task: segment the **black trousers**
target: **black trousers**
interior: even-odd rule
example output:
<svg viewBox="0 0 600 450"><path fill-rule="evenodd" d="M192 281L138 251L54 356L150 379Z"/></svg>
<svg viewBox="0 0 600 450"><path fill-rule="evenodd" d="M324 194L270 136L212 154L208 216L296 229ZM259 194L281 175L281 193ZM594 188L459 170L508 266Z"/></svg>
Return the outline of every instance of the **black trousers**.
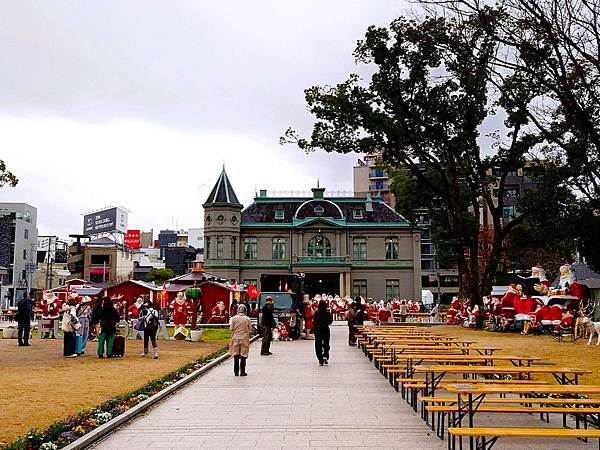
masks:
<svg viewBox="0 0 600 450"><path fill-rule="evenodd" d="M30 332L31 325L29 319L25 320L19 320L18 323L18 343L22 345L28 344Z"/></svg>
<svg viewBox="0 0 600 450"><path fill-rule="evenodd" d="M144 352L147 353L148 349L149 340L151 340L153 348L157 347L156 337L158 329L159 328L151 327L146 327L144 330Z"/></svg>
<svg viewBox="0 0 600 450"><path fill-rule="evenodd" d="M63 355L65 356L69 356L75 354L76 354L76 337L75 332L64 332L64 338Z"/></svg>
<svg viewBox="0 0 600 450"><path fill-rule="evenodd" d="M234 355L234 374L238 376L239 373L244 374L246 373L246 362L247 358L243 357L240 355Z"/></svg>
<svg viewBox="0 0 600 450"><path fill-rule="evenodd" d="M270 348L270 344L272 339L272 332L270 327L264 326L262 328L262 338L261 353L268 353Z"/></svg>
<svg viewBox="0 0 600 450"><path fill-rule="evenodd" d="M329 328L321 330L315 330L315 351L318 361L322 363L324 359L329 359L330 343L330 332Z"/></svg>

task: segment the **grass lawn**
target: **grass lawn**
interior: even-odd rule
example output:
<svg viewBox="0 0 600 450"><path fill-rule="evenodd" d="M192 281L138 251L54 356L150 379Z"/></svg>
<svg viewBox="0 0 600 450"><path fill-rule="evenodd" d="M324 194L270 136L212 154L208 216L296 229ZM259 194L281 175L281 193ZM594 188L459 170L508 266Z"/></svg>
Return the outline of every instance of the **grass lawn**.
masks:
<svg viewBox="0 0 600 450"><path fill-rule="evenodd" d="M482 330L468 329L461 326L435 326L433 331L452 336L458 336L475 341L480 345L497 347L503 350L494 353L500 355L537 356L541 357L543 362L552 362L561 366L590 369L594 373L580 377L580 384L593 384L600 385L600 346L593 345L587 346L588 339L580 339L575 342L566 341L558 342L548 336L522 335L518 333L499 333ZM540 375L540 379L555 380L549 375L545 377ZM511 365L507 361L504 365ZM503 362L497 362L500 366Z"/></svg>
<svg viewBox="0 0 600 450"><path fill-rule="evenodd" d="M158 340L160 359L143 358L139 356L143 349L143 341L127 339L125 358L99 359L95 356L96 342L88 342L86 355L71 359L62 357L63 340L41 340L35 337L31 342L32 347L17 347L17 339L0 339L0 362L2 381L0 385L0 443L9 443L32 428L43 429L55 421L101 403L107 399L136 389L150 381L227 345L230 333L228 329L204 329L203 342L173 341Z"/></svg>

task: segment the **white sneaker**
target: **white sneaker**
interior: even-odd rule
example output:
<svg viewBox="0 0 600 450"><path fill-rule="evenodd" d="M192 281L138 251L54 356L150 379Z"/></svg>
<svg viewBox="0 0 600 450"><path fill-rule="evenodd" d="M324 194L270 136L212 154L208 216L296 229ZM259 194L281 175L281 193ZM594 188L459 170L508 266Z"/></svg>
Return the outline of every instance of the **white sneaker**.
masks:
<svg viewBox="0 0 600 450"><path fill-rule="evenodd" d="M154 359L158 359L159 354L159 350L158 348L154 348L153 353L153 357Z"/></svg>
<svg viewBox="0 0 600 450"><path fill-rule="evenodd" d="M140 354L141 357L146 357L147 355L147 353L143 352L145 353Z"/></svg>
<svg viewBox="0 0 600 450"><path fill-rule="evenodd" d="M74 354L66 356L68 358L74 358L78 356L77 354Z"/></svg>

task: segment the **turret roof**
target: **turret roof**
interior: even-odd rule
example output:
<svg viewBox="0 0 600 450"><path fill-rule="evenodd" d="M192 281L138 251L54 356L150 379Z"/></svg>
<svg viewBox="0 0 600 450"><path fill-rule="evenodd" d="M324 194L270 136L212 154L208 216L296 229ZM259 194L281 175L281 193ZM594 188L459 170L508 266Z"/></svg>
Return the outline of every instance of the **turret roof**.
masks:
<svg viewBox="0 0 600 450"><path fill-rule="evenodd" d="M220 205L225 204L242 207L242 206L238 199L228 178L224 167L215 185L203 206Z"/></svg>

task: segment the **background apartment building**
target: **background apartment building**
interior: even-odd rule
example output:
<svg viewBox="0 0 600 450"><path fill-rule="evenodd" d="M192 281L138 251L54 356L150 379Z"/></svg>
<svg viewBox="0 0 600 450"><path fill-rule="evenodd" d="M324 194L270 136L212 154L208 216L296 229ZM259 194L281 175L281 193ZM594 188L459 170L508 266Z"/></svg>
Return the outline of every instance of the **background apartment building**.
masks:
<svg viewBox="0 0 600 450"><path fill-rule="evenodd" d="M37 251L37 208L25 203L0 203L0 306L15 306L18 301L28 295L29 291L35 285L34 274L36 269Z"/></svg>

